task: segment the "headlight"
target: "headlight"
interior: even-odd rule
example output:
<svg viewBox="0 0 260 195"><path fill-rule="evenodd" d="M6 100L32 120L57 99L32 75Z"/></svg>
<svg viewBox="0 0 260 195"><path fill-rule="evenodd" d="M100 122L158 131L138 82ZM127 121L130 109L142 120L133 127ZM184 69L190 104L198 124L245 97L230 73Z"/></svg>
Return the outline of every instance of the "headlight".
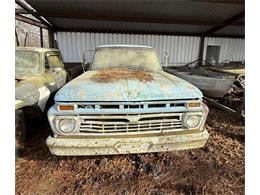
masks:
<svg viewBox="0 0 260 195"><path fill-rule="evenodd" d="M40 94L38 88L34 85L30 83L20 83L16 85L15 94L15 99L18 100L24 101L26 104L31 105L32 105L38 102L39 98L40 98Z"/></svg>
<svg viewBox="0 0 260 195"><path fill-rule="evenodd" d="M200 123L201 119L202 116L198 115L186 115L184 118L184 126L188 128L193 128L197 127Z"/></svg>
<svg viewBox="0 0 260 195"><path fill-rule="evenodd" d="M62 132L67 134L73 132L76 127L76 120L74 119L61 119L58 124L59 130Z"/></svg>

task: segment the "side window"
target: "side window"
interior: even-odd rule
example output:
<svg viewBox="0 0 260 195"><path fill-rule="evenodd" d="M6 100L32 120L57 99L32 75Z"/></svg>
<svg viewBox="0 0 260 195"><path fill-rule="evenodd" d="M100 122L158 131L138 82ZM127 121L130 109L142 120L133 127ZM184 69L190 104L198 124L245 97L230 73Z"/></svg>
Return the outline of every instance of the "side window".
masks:
<svg viewBox="0 0 260 195"><path fill-rule="evenodd" d="M50 69L50 66L48 60L47 55L45 55L45 67L46 69Z"/></svg>
<svg viewBox="0 0 260 195"><path fill-rule="evenodd" d="M46 60L48 65L51 70L52 71L53 71L58 68L62 68L63 66L63 64L60 59L59 55L50 54L49 56L47 53L45 60L46 58L45 62ZM47 69L46 65L45 66Z"/></svg>

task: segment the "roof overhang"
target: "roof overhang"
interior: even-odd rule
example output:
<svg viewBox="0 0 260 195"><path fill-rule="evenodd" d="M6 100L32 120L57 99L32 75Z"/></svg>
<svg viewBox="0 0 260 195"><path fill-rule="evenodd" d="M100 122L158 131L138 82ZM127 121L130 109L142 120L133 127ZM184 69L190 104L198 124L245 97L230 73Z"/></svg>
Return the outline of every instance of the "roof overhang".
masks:
<svg viewBox="0 0 260 195"><path fill-rule="evenodd" d="M184 0L180 1L138 1L130 0L124 1L110 0L104 1L82 0L75 1L69 0L25 0L35 10L35 14L45 18L51 24L54 31L99 32L153 34L186 35L211 36L244 37L244 8L245 10L244 0L198 0L188 1Z"/></svg>

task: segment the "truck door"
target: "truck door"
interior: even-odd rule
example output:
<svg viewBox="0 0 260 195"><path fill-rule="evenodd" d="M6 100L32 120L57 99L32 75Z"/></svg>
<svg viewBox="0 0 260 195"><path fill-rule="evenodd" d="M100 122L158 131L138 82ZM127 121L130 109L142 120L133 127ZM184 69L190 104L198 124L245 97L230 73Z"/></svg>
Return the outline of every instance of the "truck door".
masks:
<svg viewBox="0 0 260 195"><path fill-rule="evenodd" d="M62 63L61 58L58 52L47 52L45 55L45 66L48 79L50 82L48 83L50 91L52 92L56 91L62 87L66 82L67 74L64 68L64 64Z"/></svg>

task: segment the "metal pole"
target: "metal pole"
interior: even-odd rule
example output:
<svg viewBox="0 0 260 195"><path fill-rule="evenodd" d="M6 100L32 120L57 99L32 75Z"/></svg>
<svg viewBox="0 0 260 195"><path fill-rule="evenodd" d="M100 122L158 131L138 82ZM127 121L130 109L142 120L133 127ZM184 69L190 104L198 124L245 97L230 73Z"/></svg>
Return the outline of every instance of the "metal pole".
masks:
<svg viewBox="0 0 260 195"><path fill-rule="evenodd" d="M16 44L18 46L20 46L18 35L16 29L15 30Z"/></svg>
<svg viewBox="0 0 260 195"><path fill-rule="evenodd" d="M205 37L203 34L200 39L200 44L198 58L200 61L199 60L199 65L202 65L202 61L200 60L204 60L203 59L204 45Z"/></svg>
<svg viewBox="0 0 260 195"><path fill-rule="evenodd" d="M43 47L43 34L41 26L40 28L40 39L41 47Z"/></svg>
<svg viewBox="0 0 260 195"><path fill-rule="evenodd" d="M54 48L54 33L53 32L49 27L48 32L48 36L49 44L49 48Z"/></svg>

